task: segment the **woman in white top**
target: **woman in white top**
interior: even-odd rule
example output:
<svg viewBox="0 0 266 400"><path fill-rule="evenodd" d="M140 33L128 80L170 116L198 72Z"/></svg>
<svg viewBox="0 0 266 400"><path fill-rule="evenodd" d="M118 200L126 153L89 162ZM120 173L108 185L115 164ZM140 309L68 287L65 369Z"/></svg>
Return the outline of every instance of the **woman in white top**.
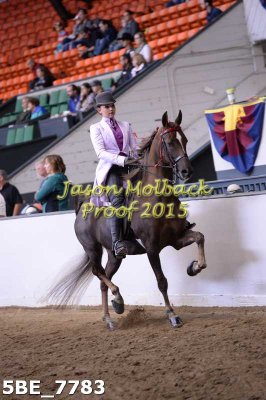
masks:
<svg viewBox="0 0 266 400"><path fill-rule="evenodd" d="M6 217L6 203L4 198L2 194L0 192L0 217Z"/></svg>
<svg viewBox="0 0 266 400"><path fill-rule="evenodd" d="M134 37L137 47L135 50L135 52L142 55L148 64L149 63L153 61L153 56L152 49L147 42L146 43L145 37L143 32L137 32Z"/></svg>
<svg viewBox="0 0 266 400"><path fill-rule="evenodd" d="M140 54L135 54L132 58L132 62L134 67L131 71L131 74L133 78L137 75L144 70L147 65L147 64L144 57Z"/></svg>

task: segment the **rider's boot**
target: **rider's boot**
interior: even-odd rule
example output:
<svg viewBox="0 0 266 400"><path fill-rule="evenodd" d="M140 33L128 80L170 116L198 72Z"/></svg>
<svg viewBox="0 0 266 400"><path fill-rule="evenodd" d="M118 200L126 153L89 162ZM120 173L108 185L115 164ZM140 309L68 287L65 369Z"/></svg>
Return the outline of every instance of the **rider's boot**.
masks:
<svg viewBox="0 0 266 400"><path fill-rule="evenodd" d="M114 253L117 258L124 258L128 254L128 250L125 241L121 240L122 228L122 222L121 218L118 218L114 216L109 220L110 222L111 233Z"/></svg>

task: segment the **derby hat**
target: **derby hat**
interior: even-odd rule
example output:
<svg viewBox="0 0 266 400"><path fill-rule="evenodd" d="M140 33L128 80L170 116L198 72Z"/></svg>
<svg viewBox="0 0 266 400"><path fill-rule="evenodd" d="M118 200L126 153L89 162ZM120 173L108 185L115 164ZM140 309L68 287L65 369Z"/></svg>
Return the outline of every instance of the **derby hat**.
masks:
<svg viewBox="0 0 266 400"><path fill-rule="evenodd" d="M113 98L113 97L112 93L110 91L106 91L101 93L100 93L96 96L95 101L95 106L97 107L102 105L113 104L117 101Z"/></svg>

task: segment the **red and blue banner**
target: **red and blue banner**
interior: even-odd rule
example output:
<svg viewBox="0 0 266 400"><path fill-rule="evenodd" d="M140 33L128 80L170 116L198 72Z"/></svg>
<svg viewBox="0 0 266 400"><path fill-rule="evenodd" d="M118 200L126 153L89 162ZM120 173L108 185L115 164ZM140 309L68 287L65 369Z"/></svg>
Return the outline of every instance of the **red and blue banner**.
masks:
<svg viewBox="0 0 266 400"><path fill-rule="evenodd" d="M232 163L235 168L242 173L246 173L250 172L254 165L257 155L260 143L262 133L265 104L261 99L254 102L230 105L216 110L209 110L205 111L207 120L211 133L214 145L221 157L227 161Z"/></svg>
<svg viewBox="0 0 266 400"><path fill-rule="evenodd" d="M264 8L266 9L266 0L260 0L261 3Z"/></svg>

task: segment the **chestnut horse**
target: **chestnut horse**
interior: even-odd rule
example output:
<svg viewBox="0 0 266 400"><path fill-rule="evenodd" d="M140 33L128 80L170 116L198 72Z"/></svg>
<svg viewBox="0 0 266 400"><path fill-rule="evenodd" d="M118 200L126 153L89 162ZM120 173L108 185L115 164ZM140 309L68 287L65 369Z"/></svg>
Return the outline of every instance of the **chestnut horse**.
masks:
<svg viewBox="0 0 266 400"><path fill-rule="evenodd" d="M183 325L181 318L176 315L169 301L167 290L168 286L167 280L162 270L159 253L167 246L171 246L178 250L195 242L198 247L198 259L189 265L187 272L190 276L194 276L206 267L204 248L204 237L202 233L193 231L187 228L187 219L177 217L180 212L180 202L177 196L160 196L152 195L148 198L141 195L138 199L138 210L133 213L131 224L131 232L134 232L135 238L127 242L129 255L146 253L157 280L158 286L164 298L167 317L173 327L179 327ZM119 268L122 260L115 257L112 251L112 242L107 220L103 217L95 218L93 213L84 218L81 204L77 212L75 224L75 232L86 253L82 262L70 273L51 291L49 296L60 300L61 304L67 304L78 291L83 289L88 282L89 277L93 274L101 280L102 304L104 314L103 318L109 329L113 329L114 325L108 310L108 287L114 296L112 303L115 312L119 314L124 313L124 302L118 287L112 282L112 278ZM178 178L186 182L193 172L186 151L187 140L181 128L182 114L180 110L174 123L168 121L167 111L162 117L162 127L156 129L154 133L147 139L140 149L143 157L140 166L126 177L136 181L141 180L142 186L149 185L155 185L158 180L163 179L171 184ZM158 218L142 219L143 205L149 201L152 209L158 202L163 203L162 207L171 205L171 217L164 215ZM107 264L105 270L101 264L103 247L107 250L108 256ZM136 194L132 194L130 201L136 200ZM136 238L141 240L142 245L135 239Z"/></svg>

